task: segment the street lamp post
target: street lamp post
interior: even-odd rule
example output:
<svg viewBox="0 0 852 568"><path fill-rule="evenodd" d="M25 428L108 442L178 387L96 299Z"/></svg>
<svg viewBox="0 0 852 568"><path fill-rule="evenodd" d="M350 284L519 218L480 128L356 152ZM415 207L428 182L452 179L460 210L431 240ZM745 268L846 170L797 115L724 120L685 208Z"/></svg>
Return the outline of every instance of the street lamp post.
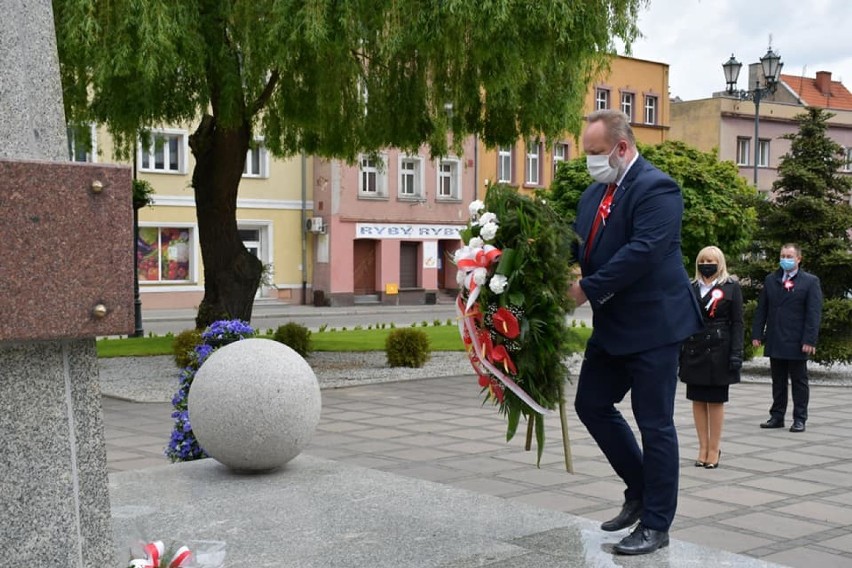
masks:
<svg viewBox="0 0 852 568"><path fill-rule="evenodd" d="M736 60L733 54L729 60L722 65L727 85L726 92L740 100L752 100L755 106L754 129L754 187L758 187L758 169L760 145L759 140L759 108L761 100L775 91L779 81L781 69L783 65L778 54L774 52L770 46L766 54L760 58L760 69L763 75L762 85L760 77L756 77L754 90L737 90L736 85L742 64Z"/></svg>

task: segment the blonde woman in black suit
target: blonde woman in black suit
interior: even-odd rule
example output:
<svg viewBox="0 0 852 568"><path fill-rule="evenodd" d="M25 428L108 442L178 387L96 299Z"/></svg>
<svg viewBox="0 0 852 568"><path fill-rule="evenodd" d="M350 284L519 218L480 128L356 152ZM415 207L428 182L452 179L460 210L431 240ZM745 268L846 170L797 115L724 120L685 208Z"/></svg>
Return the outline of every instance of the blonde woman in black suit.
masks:
<svg viewBox="0 0 852 568"><path fill-rule="evenodd" d="M721 455L720 445L724 415L724 404L729 399L729 386L740 381L744 338L743 301L740 285L728 274L724 254L718 247L709 246L702 249L696 257L693 291L701 307L705 329L691 337L682 345L680 361L679 378L687 385L686 397L693 402L693 415L699 442L699 453L694 466L713 470L719 466Z"/></svg>

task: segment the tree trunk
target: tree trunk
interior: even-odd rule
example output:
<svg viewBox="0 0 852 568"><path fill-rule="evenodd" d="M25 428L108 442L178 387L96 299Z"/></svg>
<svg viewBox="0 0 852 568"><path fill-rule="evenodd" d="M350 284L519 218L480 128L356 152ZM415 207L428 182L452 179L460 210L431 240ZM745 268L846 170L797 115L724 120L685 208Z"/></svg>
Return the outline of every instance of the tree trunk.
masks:
<svg viewBox="0 0 852 568"><path fill-rule="evenodd" d="M254 299L262 275L262 262L246 249L238 235L236 216L237 193L243 170L251 132L247 122L228 130L218 127L215 116L205 115L196 131L190 136L189 144L196 161L192 179L196 204L199 238L204 267L205 293L196 317L196 327L202 329L218 319L239 319L250 322Z"/></svg>

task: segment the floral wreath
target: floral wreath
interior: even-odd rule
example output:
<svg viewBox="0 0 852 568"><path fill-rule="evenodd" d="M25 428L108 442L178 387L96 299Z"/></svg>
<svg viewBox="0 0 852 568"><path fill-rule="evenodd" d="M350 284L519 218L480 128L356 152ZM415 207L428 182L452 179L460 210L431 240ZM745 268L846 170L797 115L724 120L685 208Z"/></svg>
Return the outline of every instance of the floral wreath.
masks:
<svg viewBox="0 0 852 568"><path fill-rule="evenodd" d="M172 462L190 461L208 457L205 451L200 447L190 424L188 408L188 396L191 385L198 370L214 351L223 346L255 335L254 329L247 323L240 319L215 321L201 333L202 343L194 347L190 364L182 369L179 376L179 388L172 400L173 410L171 416L175 422L165 454Z"/></svg>
<svg viewBox="0 0 852 568"><path fill-rule="evenodd" d="M568 293L570 270L569 254L570 229L542 199L526 197L505 184L490 187L485 201L474 201L469 205L470 221L461 234L463 245L454 254L459 292L456 302L461 336L485 397L507 416L507 442L514 436L521 416L534 421L539 463L544 445L544 417L562 401L567 370L563 361L569 353L566 315L571 306Z"/></svg>

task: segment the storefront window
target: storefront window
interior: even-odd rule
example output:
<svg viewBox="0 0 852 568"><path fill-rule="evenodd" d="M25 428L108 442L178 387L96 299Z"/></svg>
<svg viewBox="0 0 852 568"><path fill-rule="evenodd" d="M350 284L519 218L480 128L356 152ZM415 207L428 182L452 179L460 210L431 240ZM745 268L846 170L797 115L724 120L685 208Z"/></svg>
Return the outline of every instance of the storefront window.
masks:
<svg viewBox="0 0 852 568"><path fill-rule="evenodd" d="M137 267L140 283L165 282L185 282L191 279L190 254L191 233L189 228L149 227L139 227Z"/></svg>

